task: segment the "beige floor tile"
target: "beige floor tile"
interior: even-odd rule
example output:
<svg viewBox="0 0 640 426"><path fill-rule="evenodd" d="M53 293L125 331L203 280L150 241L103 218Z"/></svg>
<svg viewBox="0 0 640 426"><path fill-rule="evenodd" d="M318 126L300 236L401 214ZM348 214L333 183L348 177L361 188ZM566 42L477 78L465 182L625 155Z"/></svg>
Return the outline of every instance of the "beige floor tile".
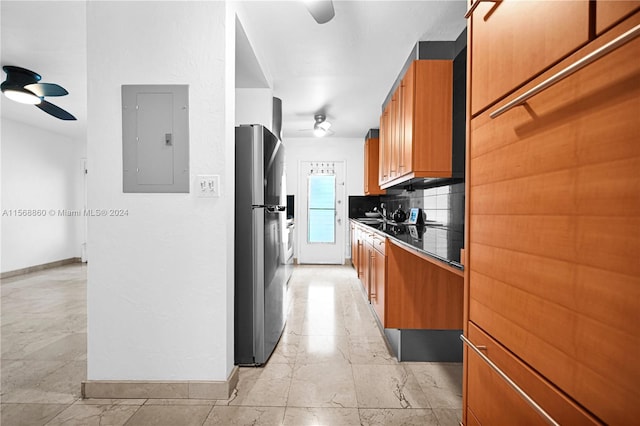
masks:
<svg viewBox="0 0 640 426"><path fill-rule="evenodd" d="M349 352L349 341L347 336L343 335L304 335L300 337L296 362L299 365L319 363L350 363Z"/></svg>
<svg viewBox="0 0 640 426"><path fill-rule="evenodd" d="M221 425L228 426L278 426L282 424L285 408L283 407L262 407L240 406L214 406L203 426L217 426Z"/></svg>
<svg viewBox="0 0 640 426"><path fill-rule="evenodd" d="M47 375L45 375L38 379L37 383L24 384L14 389L7 392L3 390L2 401L9 403L55 403L59 404L72 403L81 398L81 382L86 380L86 361L71 361Z"/></svg>
<svg viewBox="0 0 640 426"><path fill-rule="evenodd" d="M402 365L352 365L357 394L359 408L430 408L428 400L413 374Z"/></svg>
<svg viewBox="0 0 640 426"><path fill-rule="evenodd" d="M342 363L340 364L330 363L328 364L316 364L296 365L289 395L288 406L297 407L357 407L357 401L351 365Z"/></svg>
<svg viewBox="0 0 640 426"><path fill-rule="evenodd" d="M79 400L74 404L79 405L135 405L139 406L144 404L148 399L106 399L88 398Z"/></svg>
<svg viewBox="0 0 640 426"><path fill-rule="evenodd" d="M150 398L152 399L143 400L145 405L207 405L212 406L216 404L216 400L204 399L189 399L185 398L181 399L166 399Z"/></svg>
<svg viewBox="0 0 640 426"><path fill-rule="evenodd" d="M462 421L462 409L457 409L435 408L434 407L433 411L437 418L440 426L459 426Z"/></svg>
<svg viewBox="0 0 640 426"><path fill-rule="evenodd" d="M10 360L19 360L27 358L31 354L57 341L66 335L66 333L28 332L7 332L3 327L1 340L2 354L2 361L6 362Z"/></svg>
<svg viewBox="0 0 640 426"><path fill-rule="evenodd" d="M124 425L140 407L139 405L101 405L79 404L76 403L63 411L50 421L46 426L58 426L62 425L69 426L89 426Z"/></svg>
<svg viewBox="0 0 640 426"><path fill-rule="evenodd" d="M57 370L65 366L66 362L62 361L42 360L25 360L5 361L3 358L1 366L1 389L3 397L9 392L21 388L31 388L35 387L47 376L53 373ZM7 402L3 398L3 402Z"/></svg>
<svg viewBox="0 0 640 426"><path fill-rule="evenodd" d="M462 409L462 363L410 363L407 366L412 372L429 400L430 404L432 408L447 408Z"/></svg>
<svg viewBox="0 0 640 426"><path fill-rule="evenodd" d="M69 361L80 360L86 356L87 346L87 337L86 333L75 333L66 335L51 343L31 353L24 358L28 359L59 360Z"/></svg>
<svg viewBox="0 0 640 426"><path fill-rule="evenodd" d="M239 367L239 379L236 387L228 400L220 400L216 401L216 405L229 405L235 402L236 400L243 401L255 385L264 370L263 368L247 367Z"/></svg>
<svg viewBox="0 0 640 426"><path fill-rule="evenodd" d="M129 426L200 426L204 423L213 407L210 405L142 405L125 424Z"/></svg>
<svg viewBox="0 0 640 426"><path fill-rule="evenodd" d="M439 426L438 420L431 409L360 409L359 412L362 426L388 426L392 425L415 426Z"/></svg>
<svg viewBox="0 0 640 426"><path fill-rule="evenodd" d="M301 336L294 334L283 333L279 342L267 363L281 363L294 365L298 352L298 344Z"/></svg>
<svg viewBox="0 0 640 426"><path fill-rule="evenodd" d="M74 265L1 281L1 286L2 408L3 424L43 424L55 417L55 424L92 424L96 418L111 424L147 425L164 424L173 426L205 423L209 425L262 424L266 425L345 424L429 424L457 425L461 415L461 364L431 363L398 363L388 349L352 267L298 265L289 284L287 327L274 353L264 368L240 368L238 385L229 400L128 400L96 399L80 400L80 384L86 377L86 268Z"/></svg>
<svg viewBox="0 0 640 426"><path fill-rule="evenodd" d="M394 355L391 352L381 336L350 336L349 341L349 355L352 364L367 364L371 365L382 364L397 364L398 362Z"/></svg>
<svg viewBox="0 0 640 426"><path fill-rule="evenodd" d="M1 414L0 424L7 426L40 426L44 425L58 414L69 406L66 404L32 404L28 403L14 404L5 404L3 403L0 408Z"/></svg>
<svg viewBox="0 0 640 426"><path fill-rule="evenodd" d="M316 426L320 425L335 426L348 426L360 424L360 419L358 409L354 408L310 408L288 407L285 409L284 426Z"/></svg>
<svg viewBox="0 0 640 426"><path fill-rule="evenodd" d="M290 389L293 370L293 366L286 364L269 363L265 366L255 368L262 370L253 383L245 381L242 385L247 385L247 389L243 388L242 392L238 391L234 398L230 399L227 404L219 402L220 405L266 406L286 406ZM240 382L238 388L241 388Z"/></svg>

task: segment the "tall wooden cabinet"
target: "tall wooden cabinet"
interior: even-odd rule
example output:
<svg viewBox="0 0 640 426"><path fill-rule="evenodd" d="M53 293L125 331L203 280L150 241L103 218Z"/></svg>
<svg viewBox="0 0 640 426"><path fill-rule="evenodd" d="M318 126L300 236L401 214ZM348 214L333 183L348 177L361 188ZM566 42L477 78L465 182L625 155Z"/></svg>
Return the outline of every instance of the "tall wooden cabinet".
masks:
<svg viewBox="0 0 640 426"><path fill-rule="evenodd" d="M364 151L364 191L365 195L376 195L385 194L386 190L381 189L378 182L379 178L379 137L370 137L372 132L370 130L370 133L365 140Z"/></svg>
<svg viewBox="0 0 640 426"><path fill-rule="evenodd" d="M469 343L465 353L464 424L546 424L542 417L492 368L487 359L560 424L635 424L640 416L640 371L637 360L640 347L640 214L640 60L640 36L613 48L600 58L565 78L552 79L580 60L635 27L640 35L640 16L638 12L598 36L593 30L594 11L603 11L600 0L590 9L588 1L556 2L505 2L480 4L472 16L469 53L470 115L467 160L467 231L465 281L465 335ZM550 78L550 84L522 103L500 113L504 106ZM634 9L616 9L626 16L640 5L637 1Z"/></svg>
<svg viewBox="0 0 640 426"><path fill-rule="evenodd" d="M388 188L402 183L414 178L426 177L431 178L442 178L453 177L452 147L453 83L453 60L417 60L412 62L382 113L380 124L381 141L380 146L380 188Z"/></svg>

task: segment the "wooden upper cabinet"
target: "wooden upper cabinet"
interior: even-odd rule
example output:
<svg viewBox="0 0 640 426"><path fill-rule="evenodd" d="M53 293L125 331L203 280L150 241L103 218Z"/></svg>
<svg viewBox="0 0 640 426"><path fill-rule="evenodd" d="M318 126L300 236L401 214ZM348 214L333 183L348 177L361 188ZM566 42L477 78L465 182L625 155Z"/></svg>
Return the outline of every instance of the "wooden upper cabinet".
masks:
<svg viewBox="0 0 640 426"><path fill-rule="evenodd" d="M557 1L524 1L505 0L498 2L481 2L471 17L472 21L471 58L470 68L471 80L471 113L474 115L503 97L588 42L589 38L589 0Z"/></svg>
<svg viewBox="0 0 640 426"><path fill-rule="evenodd" d="M402 134L399 161L399 169L402 175L408 173L412 160L413 132L413 114L414 110L413 106L414 96L414 72L406 74L402 80L400 87L401 93L401 128Z"/></svg>
<svg viewBox="0 0 640 426"><path fill-rule="evenodd" d="M380 123L379 157L379 184L381 185L389 180L390 172L391 148L390 135L391 137L390 120L390 105L387 105L381 116Z"/></svg>
<svg viewBox="0 0 640 426"><path fill-rule="evenodd" d="M379 138L370 138L365 140L364 155L364 191L365 195L374 195L385 194L386 190L381 189L378 182L379 176Z"/></svg>
<svg viewBox="0 0 640 426"><path fill-rule="evenodd" d="M398 134L399 124L399 92L396 90L391 100L390 106L390 115L389 119L390 133L389 143L390 141L390 156L389 160L390 166L390 179L395 179L398 175L398 157L399 139Z"/></svg>
<svg viewBox="0 0 640 426"><path fill-rule="evenodd" d="M599 35L609 28L640 8L640 0L629 1L617 0L598 0L596 3L596 33Z"/></svg>
<svg viewBox="0 0 640 426"><path fill-rule="evenodd" d="M417 60L412 63L392 97L381 120L389 129L385 132L383 170L388 169L389 173L382 175L381 187L386 188L402 183L410 179L424 177L436 178L453 176L452 159L452 148L453 60ZM389 111L388 117L384 114Z"/></svg>

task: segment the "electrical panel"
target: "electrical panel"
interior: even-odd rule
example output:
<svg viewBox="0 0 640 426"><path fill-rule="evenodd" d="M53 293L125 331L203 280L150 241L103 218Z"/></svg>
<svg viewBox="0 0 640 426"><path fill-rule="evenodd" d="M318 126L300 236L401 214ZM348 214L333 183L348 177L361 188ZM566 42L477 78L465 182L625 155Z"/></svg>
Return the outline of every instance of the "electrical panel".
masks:
<svg viewBox="0 0 640 426"><path fill-rule="evenodd" d="M189 178L188 85L122 85L123 168L123 193L189 193Z"/></svg>

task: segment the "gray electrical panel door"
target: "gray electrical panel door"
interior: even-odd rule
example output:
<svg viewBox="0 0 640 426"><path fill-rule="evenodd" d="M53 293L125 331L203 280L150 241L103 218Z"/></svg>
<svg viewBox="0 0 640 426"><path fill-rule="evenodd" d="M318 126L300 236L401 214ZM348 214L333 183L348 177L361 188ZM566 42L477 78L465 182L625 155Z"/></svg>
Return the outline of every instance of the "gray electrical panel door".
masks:
<svg viewBox="0 0 640 426"><path fill-rule="evenodd" d="M188 85L122 85L123 160L123 193L189 193L188 94Z"/></svg>

